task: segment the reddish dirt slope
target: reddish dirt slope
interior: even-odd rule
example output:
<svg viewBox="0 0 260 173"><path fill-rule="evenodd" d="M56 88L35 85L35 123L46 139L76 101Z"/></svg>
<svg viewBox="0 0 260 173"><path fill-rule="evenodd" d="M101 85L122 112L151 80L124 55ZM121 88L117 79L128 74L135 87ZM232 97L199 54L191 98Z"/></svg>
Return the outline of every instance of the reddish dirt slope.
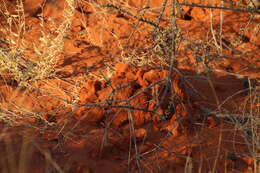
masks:
<svg viewBox="0 0 260 173"><path fill-rule="evenodd" d="M255 16L249 13L214 10L184 6L178 15L177 22L180 33L176 43L179 43L172 73L169 72L169 64L167 57L172 51L172 36L169 28L171 19L171 8L167 7L159 27L164 28L164 32L152 32L159 15L163 0L153 1L130 0L126 2L115 1L114 6L98 7L95 3L105 5L107 1L78 1L70 29L64 40L64 48L55 67L57 77L31 83L31 88L19 87L17 81L11 76L1 75L0 82L1 119L0 152L7 156L0 159L0 172L15 172L20 169L26 172L44 173L49 172L90 173L156 172L160 173L205 172L251 172L257 170L259 146L255 148L255 140L250 127L249 115L259 119L259 90L260 66L259 56L260 46L259 14ZM26 47L23 53L30 61L35 59L34 45L39 44L43 32L48 33L54 38L58 27L64 19L62 15L67 3L63 0L49 1L24 0L24 6L26 29L16 45ZM8 10L12 15L16 14L15 6L17 2L9 0L0 0L6 6L1 6L1 10ZM5 16L1 14L1 28L9 27ZM0 36L5 39L14 37L0 31ZM15 33L18 29L14 24L11 29ZM0 40L0 44L4 47L14 45L7 45ZM214 0L213 5L221 2ZM120 6L124 9L119 10L116 6ZM201 1L193 0L194 4Z"/></svg>

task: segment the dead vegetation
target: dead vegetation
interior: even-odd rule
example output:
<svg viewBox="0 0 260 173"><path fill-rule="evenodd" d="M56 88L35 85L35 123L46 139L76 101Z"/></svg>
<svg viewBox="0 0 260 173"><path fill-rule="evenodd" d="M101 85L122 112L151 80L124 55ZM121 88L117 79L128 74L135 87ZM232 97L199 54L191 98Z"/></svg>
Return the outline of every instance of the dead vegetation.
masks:
<svg viewBox="0 0 260 173"><path fill-rule="evenodd" d="M136 1L84 1L80 0L50 1L43 1L35 12L27 12L22 0L17 0L15 9L10 5L11 1L1 0L1 6L0 53L0 81L1 85L0 98L0 117L1 123L0 148L6 156L1 158L0 163L1 172L56 172L60 173L71 172L80 173L101 172L111 166L111 171L118 172L226 172L236 171L257 173L260 169L259 108L259 59L255 56L259 48L259 18L258 1L211 1L196 3L185 1L171 1L163 0L160 4ZM113 160L103 169L94 163L97 159ZM48 8L57 10L62 9L62 15L49 17ZM193 21L203 21L200 26L186 22ZM118 158L123 166L113 166ZM88 59L82 64L78 63L87 57ZM86 154L75 159L81 152ZM35 19L37 24L30 24ZM235 19L241 16L241 21ZM73 145L81 149L76 150ZM69 160L63 160L70 156Z"/></svg>

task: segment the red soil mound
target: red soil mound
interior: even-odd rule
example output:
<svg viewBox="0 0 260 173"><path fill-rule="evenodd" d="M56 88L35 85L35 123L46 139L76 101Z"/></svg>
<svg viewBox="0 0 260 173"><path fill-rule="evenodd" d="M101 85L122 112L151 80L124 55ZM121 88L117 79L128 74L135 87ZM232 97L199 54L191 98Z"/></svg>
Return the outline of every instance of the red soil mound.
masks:
<svg viewBox="0 0 260 173"><path fill-rule="evenodd" d="M258 79L260 75L259 48L259 18L251 13L203 8L209 5L208 1L191 0L189 5L185 5L183 0L178 1L182 4L177 15L177 23L179 30L171 30L172 14L171 1L149 1L137 0L99 1L77 0L71 23L62 39L63 48L58 57L55 66L55 76L39 81L30 82L30 87L20 87L17 79L7 70L0 74L0 154L0 173L28 172L43 173L49 172L88 173L156 172L160 173L221 172L251 172L257 169L258 136L258 125L253 126L259 115L259 94ZM46 39L47 45L59 36L58 28L64 20L63 11L68 4L63 0L22 0L25 15L18 7L20 1L8 0L0 0L0 46L4 48L4 54L11 48L15 50L21 47L22 53L14 57L18 58L22 55L27 58L19 69L26 70L26 64L36 59L38 55L54 46L41 47L42 40ZM173 69L169 69L168 56L172 54L172 41L179 43ZM160 25L156 25L162 9L163 2L167 3L165 13L161 18ZM236 1L225 1L224 5L232 7ZM220 4L220 0L212 0L210 5ZM239 4L239 8L248 4L244 1ZM201 7L194 7L193 3L200 3ZM24 17L24 21L18 17L18 13ZM44 58L53 52L47 52Z"/></svg>

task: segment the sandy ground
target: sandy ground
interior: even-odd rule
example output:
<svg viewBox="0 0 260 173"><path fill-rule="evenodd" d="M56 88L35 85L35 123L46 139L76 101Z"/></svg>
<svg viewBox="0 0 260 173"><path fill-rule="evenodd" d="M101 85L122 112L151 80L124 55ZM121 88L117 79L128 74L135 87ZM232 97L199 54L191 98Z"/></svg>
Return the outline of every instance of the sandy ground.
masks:
<svg viewBox="0 0 260 173"><path fill-rule="evenodd" d="M176 41L178 46L173 68L173 72L169 76L169 62L167 58L172 52L171 7L167 7L158 27L164 28L163 32L157 31L155 25L162 7L163 1L143 1L139 0L117 1L102 7L97 5L110 3L104 0L92 1L78 1L70 27L64 38L64 46L55 65L56 77L31 83L31 88L19 87L16 80L10 76L2 75L0 80L1 130L0 140L1 160L0 172L7 173L20 172L47 173L65 172L74 173L95 173L152 172L164 173L219 172L256 172L260 169L259 162L259 136L259 120L260 38L259 13L255 14L224 10L212 10L187 6L182 6L176 21L179 28ZM43 33L48 33L53 40L57 34L57 29L64 19L63 10L67 5L64 0L25 0L23 4L26 29L22 31L20 42L15 44L27 48L22 52L30 61L35 59L35 46L39 45ZM13 15L17 14L15 1L1 0L1 10L7 10ZM8 35L0 30L1 47L8 47L1 38L12 38L12 34ZM9 27L6 18L2 13L1 18L1 28ZM17 32L19 28L14 25L10 27L13 32ZM253 120L258 118L258 124L252 129ZM214 0L211 5L221 4L218 0ZM201 1L194 0L189 2L199 3Z"/></svg>

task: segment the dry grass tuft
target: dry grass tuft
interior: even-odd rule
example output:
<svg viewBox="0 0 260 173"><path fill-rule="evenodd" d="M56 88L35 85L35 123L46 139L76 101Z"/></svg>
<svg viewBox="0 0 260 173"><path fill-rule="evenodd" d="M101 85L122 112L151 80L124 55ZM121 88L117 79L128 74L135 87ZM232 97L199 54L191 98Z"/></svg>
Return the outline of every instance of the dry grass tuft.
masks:
<svg viewBox="0 0 260 173"><path fill-rule="evenodd" d="M35 60L31 60L25 56L25 52L26 48L24 44L22 44L22 39L26 24L24 16L24 11L22 7L22 4L17 8L18 16L22 16L24 17L10 16L7 11L1 13L6 17L6 21L9 25L9 28L8 28L2 32L7 36L8 36L5 42L8 46L8 48L0 48L0 70L2 78L8 80L14 80L19 86L28 87L34 82L52 78L56 77L56 73L55 67L59 59L58 58L63 51L64 44L64 40L70 27L75 8L74 0L67 0L67 5L64 10L63 15L64 19L56 30L55 35L41 31L41 36L37 45L34 45L33 50L35 54ZM11 28L15 25L16 31L13 31ZM41 26L44 28L43 20Z"/></svg>

